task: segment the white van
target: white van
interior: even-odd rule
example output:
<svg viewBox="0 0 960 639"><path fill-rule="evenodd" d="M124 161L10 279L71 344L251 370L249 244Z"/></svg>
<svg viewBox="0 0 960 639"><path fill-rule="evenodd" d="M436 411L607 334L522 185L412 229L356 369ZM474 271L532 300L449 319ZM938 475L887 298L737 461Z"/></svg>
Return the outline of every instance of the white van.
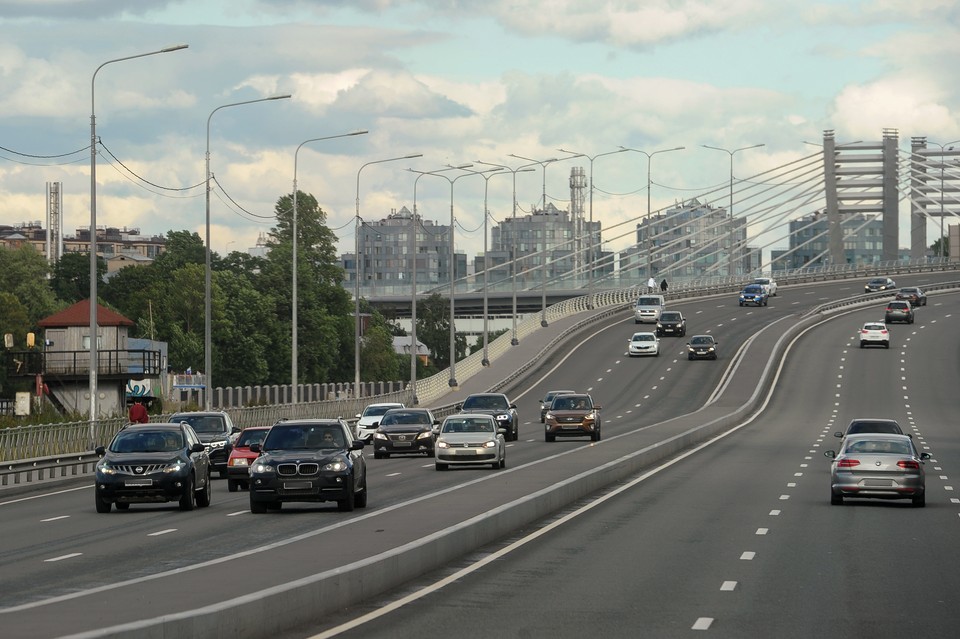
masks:
<svg viewBox="0 0 960 639"><path fill-rule="evenodd" d="M638 299L635 308L635 323L657 323L661 313L665 306L664 295L641 295Z"/></svg>

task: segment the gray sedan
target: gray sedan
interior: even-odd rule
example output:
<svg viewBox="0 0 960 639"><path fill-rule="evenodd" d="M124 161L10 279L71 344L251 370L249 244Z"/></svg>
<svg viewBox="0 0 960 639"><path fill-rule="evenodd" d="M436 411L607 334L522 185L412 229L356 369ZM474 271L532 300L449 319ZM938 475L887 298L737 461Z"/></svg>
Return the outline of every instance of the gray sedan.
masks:
<svg viewBox="0 0 960 639"><path fill-rule="evenodd" d="M494 469L505 468L505 429L499 428L493 415L478 413L460 413L446 418L440 428L435 445L435 466L438 471L447 470L450 465L469 465L488 464Z"/></svg>
<svg viewBox="0 0 960 639"><path fill-rule="evenodd" d="M826 451L824 455L833 460L831 467L831 505L841 505L848 498L911 499L914 506L921 507L925 506L925 482L924 461L931 458L929 453L918 453L911 438L905 435L871 433L844 437L840 452Z"/></svg>

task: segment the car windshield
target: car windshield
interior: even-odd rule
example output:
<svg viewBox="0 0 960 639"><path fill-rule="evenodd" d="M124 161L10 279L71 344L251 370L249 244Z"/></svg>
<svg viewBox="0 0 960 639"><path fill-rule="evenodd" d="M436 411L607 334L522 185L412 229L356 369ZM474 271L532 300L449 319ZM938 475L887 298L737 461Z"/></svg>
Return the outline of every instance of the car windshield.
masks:
<svg viewBox="0 0 960 639"><path fill-rule="evenodd" d="M770 280L766 278L758 278L754 280L755 283L760 284L769 284Z"/></svg>
<svg viewBox="0 0 960 639"><path fill-rule="evenodd" d="M267 431L258 429L252 430L247 429L243 431L238 438L235 445L239 447L248 447L254 444L258 444L262 443Z"/></svg>
<svg viewBox="0 0 960 639"><path fill-rule="evenodd" d="M868 324L864 326L864 330L876 331L885 330L885 325L883 324Z"/></svg>
<svg viewBox="0 0 960 639"><path fill-rule="evenodd" d="M380 426L399 425L432 424L428 414L422 412L392 411L385 414L380 422Z"/></svg>
<svg viewBox="0 0 960 639"><path fill-rule="evenodd" d="M554 400L551 410L590 410L590 402L589 398L580 396L561 396Z"/></svg>
<svg viewBox="0 0 960 639"><path fill-rule="evenodd" d="M637 342L648 341L656 341L655 335L651 333L638 333L634 334L632 340Z"/></svg>
<svg viewBox="0 0 960 639"><path fill-rule="evenodd" d="M180 450L185 447L181 432L169 430L159 431L138 429L133 431L129 429L119 432L111 445L111 451L121 453L141 453L174 452Z"/></svg>
<svg viewBox="0 0 960 639"><path fill-rule="evenodd" d="M880 433L903 434L898 424L891 422L872 421L874 422L856 422L850 425L848 429L848 435L862 433Z"/></svg>
<svg viewBox="0 0 960 639"><path fill-rule="evenodd" d="M762 287L758 285L750 285L745 287L743 291L744 293L748 293L750 294L762 292Z"/></svg>
<svg viewBox="0 0 960 639"><path fill-rule="evenodd" d="M221 433L225 432L225 422L222 417L216 416L197 416L190 415L186 416L174 416L170 421L177 422L186 422L198 433Z"/></svg>
<svg viewBox="0 0 960 639"><path fill-rule="evenodd" d="M441 433L490 433L495 432L496 429L492 421L488 419L476 419L470 418L466 419L460 418L450 418L445 421Z"/></svg>
<svg viewBox="0 0 960 639"><path fill-rule="evenodd" d="M389 410L397 406L376 406L372 405L365 408L363 412L363 417L378 416L382 416Z"/></svg>
<svg viewBox="0 0 960 639"><path fill-rule="evenodd" d="M873 279L875 280L870 280L869 284L874 285L885 285L887 280L883 279Z"/></svg>
<svg viewBox="0 0 960 639"><path fill-rule="evenodd" d="M691 344L697 344L702 345L713 344L713 338L709 336L696 336L691 339Z"/></svg>
<svg viewBox="0 0 960 639"><path fill-rule="evenodd" d="M661 322L674 321L679 321L680 317L680 314L675 312L666 312L661 314Z"/></svg>
<svg viewBox="0 0 960 639"><path fill-rule="evenodd" d="M637 302L637 306L660 306L660 299L656 297L640 297Z"/></svg>
<svg viewBox="0 0 960 639"><path fill-rule="evenodd" d="M849 443L846 448L847 453L881 454L912 455L911 445L907 442L901 441L873 440L857 440Z"/></svg>
<svg viewBox="0 0 960 639"><path fill-rule="evenodd" d="M310 424L308 425L276 425L271 428L263 444L263 450L317 449L322 448L345 448L345 442L342 429L333 425L324 425Z"/></svg>
<svg viewBox="0 0 960 639"><path fill-rule="evenodd" d="M497 409L508 410L509 406L505 397L497 395L489 396L475 396L467 397L462 404L463 410L474 409Z"/></svg>

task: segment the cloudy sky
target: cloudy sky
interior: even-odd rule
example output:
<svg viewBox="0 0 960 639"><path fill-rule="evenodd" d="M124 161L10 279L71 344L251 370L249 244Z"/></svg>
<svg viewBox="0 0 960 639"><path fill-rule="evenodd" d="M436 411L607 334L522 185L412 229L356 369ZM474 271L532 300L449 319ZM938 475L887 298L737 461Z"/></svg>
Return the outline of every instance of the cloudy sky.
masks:
<svg viewBox="0 0 960 639"><path fill-rule="evenodd" d="M371 222L413 203L415 171L433 171L450 164L483 162L520 166L512 154L538 160L564 156L559 147L592 156L627 147L651 153L684 145L685 150L658 154L650 167L653 209L722 187L729 180L730 156L702 145L731 149L764 144L735 155L735 176L751 176L813 154L826 129L835 130L838 143L880 139L884 128L899 129L901 149L908 149L911 135L945 143L960 138L957 68L960 64L960 2L947 0L388 0L0 0L0 225L44 219L46 182L63 183L65 234L90 225L90 111L104 148L97 164L97 225L138 228L146 235L186 229L205 235L204 179L208 129L211 169L217 182L211 198L212 250L245 250L270 228L275 200L293 188L295 149L305 140L369 129L368 135L308 143L297 155L297 186L318 198L345 251L352 251L354 213ZM616 153L594 160L594 215L606 228L644 214L647 204L647 158L641 153ZM542 204L544 181L548 202L568 208L570 168L590 164L577 158L516 175L520 214ZM459 246L471 256L482 249L484 179L469 175L454 184ZM425 218L449 223L450 183L427 175L417 183L417 208ZM511 214L512 178L498 174L487 181L491 224ZM107 64L111 61L180 44L189 49ZM284 94L293 98L220 109L223 105ZM628 241L606 238L607 248L622 249ZM908 224L901 224L901 245L908 246ZM421 158L379 162L420 152Z"/></svg>

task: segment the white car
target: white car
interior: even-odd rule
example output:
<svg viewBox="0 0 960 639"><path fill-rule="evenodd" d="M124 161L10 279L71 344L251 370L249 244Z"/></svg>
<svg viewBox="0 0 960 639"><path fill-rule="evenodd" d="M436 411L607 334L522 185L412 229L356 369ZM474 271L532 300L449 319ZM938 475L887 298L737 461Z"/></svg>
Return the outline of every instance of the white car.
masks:
<svg viewBox="0 0 960 639"><path fill-rule="evenodd" d="M659 356L660 341L655 332L635 332L628 342L628 351L627 353L629 357L646 355Z"/></svg>
<svg viewBox="0 0 960 639"><path fill-rule="evenodd" d="M860 348L864 348L867 346L878 345L888 349L890 344L889 337L889 330L884 322L875 321L865 323L859 331L859 340Z"/></svg>
<svg viewBox="0 0 960 639"><path fill-rule="evenodd" d="M506 467L505 452L506 447L504 434L507 430L498 427L496 421L492 415L480 413L459 413L447 417L441 425L435 444L435 466L438 471L447 470L450 465L470 465L487 464L496 469Z"/></svg>
<svg viewBox="0 0 960 639"><path fill-rule="evenodd" d="M373 437L376 430L383 415L389 410L395 408L405 408L404 403L375 403L367 405L362 413L356 415L357 420L355 429L357 439L367 443L372 443Z"/></svg>
<svg viewBox="0 0 960 639"><path fill-rule="evenodd" d="M765 277L759 277L754 279L752 283L762 285L766 289L768 297L772 297L777 295L777 284L775 280L771 278Z"/></svg>

